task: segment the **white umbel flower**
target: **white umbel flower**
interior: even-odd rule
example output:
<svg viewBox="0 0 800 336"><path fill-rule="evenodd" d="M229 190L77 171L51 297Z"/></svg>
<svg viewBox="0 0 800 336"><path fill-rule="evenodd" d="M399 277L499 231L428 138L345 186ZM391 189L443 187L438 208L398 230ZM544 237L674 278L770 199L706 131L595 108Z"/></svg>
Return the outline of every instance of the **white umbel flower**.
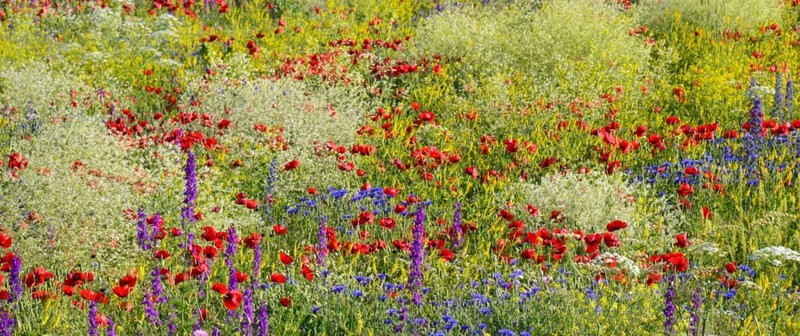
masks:
<svg viewBox="0 0 800 336"><path fill-rule="evenodd" d="M758 250L752 253L750 257L751 260L767 261L768 262L775 266L781 266L785 261L796 262L800 262L800 252L781 246L770 246Z"/></svg>

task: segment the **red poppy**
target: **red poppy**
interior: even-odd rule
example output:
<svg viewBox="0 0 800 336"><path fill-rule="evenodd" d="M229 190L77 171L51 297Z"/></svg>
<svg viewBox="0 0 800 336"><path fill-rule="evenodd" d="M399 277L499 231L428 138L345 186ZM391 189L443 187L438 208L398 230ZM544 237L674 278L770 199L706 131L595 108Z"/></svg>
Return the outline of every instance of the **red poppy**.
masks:
<svg viewBox="0 0 800 336"><path fill-rule="evenodd" d="M379 220L380 227L381 226L387 229L394 229L396 225L396 221L393 218L389 217L384 217Z"/></svg>
<svg viewBox="0 0 800 336"><path fill-rule="evenodd" d="M257 233L253 232L255 233L251 233L251 235L243 240L247 247L251 249L252 249L256 248L254 247L259 244L262 238L261 234Z"/></svg>
<svg viewBox="0 0 800 336"><path fill-rule="evenodd" d="M50 279L54 278L54 273L46 271L46 269L38 267L31 271L24 277L23 281L29 289L38 286L42 284L46 281Z"/></svg>
<svg viewBox="0 0 800 336"><path fill-rule="evenodd" d="M692 244L688 241L688 237L687 234L683 233L681 234L676 234L675 237L676 241L673 245L680 248L684 248Z"/></svg>
<svg viewBox="0 0 800 336"><path fill-rule="evenodd" d="M294 260L290 255L286 254L283 252L279 252L279 258L281 262L285 265L290 265Z"/></svg>
<svg viewBox="0 0 800 336"><path fill-rule="evenodd" d="M2 246L4 248L9 248L12 244L12 238L2 233L0 233L0 246Z"/></svg>
<svg viewBox="0 0 800 336"><path fill-rule="evenodd" d="M667 125L674 125L680 123L680 119L678 117L674 116L670 116L666 118L666 121Z"/></svg>
<svg viewBox="0 0 800 336"><path fill-rule="evenodd" d="M627 223L619 220L613 220L607 224L607 231L611 232L622 229L627 228Z"/></svg>
<svg viewBox="0 0 800 336"><path fill-rule="evenodd" d="M283 307L287 307L291 306L292 302L292 301L291 297L284 297L279 300L280 303Z"/></svg>
<svg viewBox="0 0 800 336"><path fill-rule="evenodd" d="M154 253L154 257L157 259L162 260L168 259L170 256L170 254L165 250L159 250Z"/></svg>
<svg viewBox="0 0 800 336"><path fill-rule="evenodd" d="M207 246L203 249L203 254L206 258L213 259L218 255L218 250L215 246L211 245Z"/></svg>
<svg viewBox="0 0 800 336"><path fill-rule="evenodd" d="M227 309L231 310L235 310L241 305L243 296L242 293L237 290L231 290L223 295L223 302Z"/></svg>
<svg viewBox="0 0 800 336"><path fill-rule="evenodd" d="M713 215L712 213L707 207L703 206L702 209L702 214L704 219L711 219Z"/></svg>
<svg viewBox="0 0 800 336"><path fill-rule="evenodd" d="M603 240L606 246L607 247L611 248L612 247L617 247L621 245L621 243L618 239L615 233L611 232L608 232L603 234Z"/></svg>
<svg viewBox="0 0 800 336"><path fill-rule="evenodd" d="M653 284L660 283L662 279L662 275L655 271L648 274L647 281L646 283L648 286Z"/></svg>
<svg viewBox="0 0 800 336"><path fill-rule="evenodd" d="M298 160L293 160L285 164L284 169L285 171L289 171L299 167L300 164Z"/></svg>
<svg viewBox="0 0 800 336"><path fill-rule="evenodd" d="M470 176L473 178L478 178L479 174L479 172L476 167L472 166L468 166L470 167L466 167L464 171L466 175Z"/></svg>
<svg viewBox="0 0 800 336"><path fill-rule="evenodd" d="M277 224L273 226L273 229L274 233L280 235L284 235L287 231L287 227L281 225L277 225Z"/></svg>
<svg viewBox="0 0 800 336"><path fill-rule="evenodd" d="M279 273L273 273L270 277L270 281L280 284L284 284L286 282L286 278L283 274Z"/></svg>
<svg viewBox="0 0 800 336"><path fill-rule="evenodd" d="M699 174L699 170L695 167L693 166L689 166L691 167L687 167L684 171L684 174L692 176L694 175L698 175Z"/></svg>
<svg viewBox="0 0 800 336"><path fill-rule="evenodd" d="M734 262L726 263L725 268L728 273L732 273L736 272L737 268L737 264L734 260Z"/></svg>
<svg viewBox="0 0 800 336"><path fill-rule="evenodd" d="M314 278L314 273L307 265L303 264L301 268L302 273L305 278L309 281L312 281Z"/></svg>
<svg viewBox="0 0 800 336"><path fill-rule="evenodd" d="M688 184L684 183L682 183L679 187L678 191L677 192L680 196L685 197L693 194L694 190L692 186Z"/></svg>
<svg viewBox="0 0 800 336"><path fill-rule="evenodd" d="M212 286L212 290L224 295L224 294L228 292L228 289L226 285L221 283L214 283Z"/></svg>
<svg viewBox="0 0 800 336"><path fill-rule="evenodd" d="M425 122L429 122L434 120L435 119L435 115L431 112L429 111L425 111L419 114L419 119Z"/></svg>
<svg viewBox="0 0 800 336"><path fill-rule="evenodd" d="M452 262L455 256L455 255L450 249L446 248L439 253L439 256L449 262Z"/></svg>
<svg viewBox="0 0 800 336"><path fill-rule="evenodd" d="M113 293L118 296L118 297L123 298L127 297L130 293L132 289L131 287L123 286L118 286L113 288Z"/></svg>
<svg viewBox="0 0 800 336"><path fill-rule="evenodd" d="M62 293L67 296L71 296L75 294L76 294L76 288L72 286L66 285L62 285Z"/></svg>
<svg viewBox="0 0 800 336"><path fill-rule="evenodd" d="M246 200L244 204L248 209L255 210L258 208L258 204L257 200Z"/></svg>

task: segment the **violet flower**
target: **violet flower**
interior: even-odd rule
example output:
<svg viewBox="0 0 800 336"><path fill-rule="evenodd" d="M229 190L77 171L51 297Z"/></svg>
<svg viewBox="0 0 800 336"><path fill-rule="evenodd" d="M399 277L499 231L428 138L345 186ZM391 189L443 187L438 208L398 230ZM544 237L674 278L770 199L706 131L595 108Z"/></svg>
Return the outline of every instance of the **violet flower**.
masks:
<svg viewBox="0 0 800 336"><path fill-rule="evenodd" d="M188 224L195 224L195 218L194 209L197 196L197 188L196 165L195 155L189 150L187 153L187 160L184 168L185 178L184 206L182 207L181 218L184 225L184 230Z"/></svg>
<svg viewBox="0 0 800 336"><path fill-rule="evenodd" d="M242 335L249 336L253 336L254 316L254 309L253 294L253 290L248 288L243 294L243 303L244 305L243 312L241 329L240 331Z"/></svg>
<svg viewBox="0 0 800 336"><path fill-rule="evenodd" d="M257 320L258 324L257 329L258 330L257 335L260 336L269 336L269 318L268 307L265 302L261 301L258 311Z"/></svg>
<svg viewBox="0 0 800 336"><path fill-rule="evenodd" d="M225 260L229 270L229 277L228 290L238 290L238 282L236 276L237 271L234 262L234 258L236 254L237 248L237 241L238 241L235 228L232 226L230 226L227 231L228 237L226 249L225 254Z"/></svg>
<svg viewBox="0 0 800 336"><path fill-rule="evenodd" d="M676 308L674 302L675 295L674 284L674 275L671 275L668 280L668 285L667 289L665 293L665 303L664 314L665 318L664 327L664 332L671 335L676 333L674 327L675 321L675 312Z"/></svg>
<svg viewBox="0 0 800 336"><path fill-rule="evenodd" d="M700 308L702 304L701 288L697 288L694 292L692 297L691 318L689 326L689 331L690 335L695 336L697 335L697 326L699 319Z"/></svg>
<svg viewBox="0 0 800 336"><path fill-rule="evenodd" d="M98 336L98 332L97 311L97 303L95 300L91 300L89 307L88 318L89 319L88 324L88 336Z"/></svg>
<svg viewBox="0 0 800 336"><path fill-rule="evenodd" d="M413 294L413 300L414 304L419 305L421 302L419 292L422 288L423 284L423 275L422 271L423 251L424 245L423 241L424 237L424 229L425 213L424 208L421 204L417 210L415 222L412 235L413 239L410 254L411 261L409 277L407 285L407 288L411 290Z"/></svg>
<svg viewBox="0 0 800 336"><path fill-rule="evenodd" d="M453 235L454 237L453 248L456 249L460 247L463 241L464 229L463 229L462 206L460 202L455 204L455 208L453 220Z"/></svg>
<svg viewBox="0 0 800 336"><path fill-rule="evenodd" d="M8 300L9 303L17 302L21 298L23 291L22 285L20 280L20 276L22 265L21 259L18 255L14 255L11 265L9 273L9 282L11 291L11 295Z"/></svg>
<svg viewBox="0 0 800 336"><path fill-rule="evenodd" d="M106 331L106 335L109 336L116 336L116 326L111 316L109 316L108 319L108 323Z"/></svg>
<svg viewBox="0 0 800 336"><path fill-rule="evenodd" d="M148 228L146 220L146 215L143 209L139 207L137 217L137 242L140 248L145 251L149 250L151 247L149 243L150 239L148 232Z"/></svg>

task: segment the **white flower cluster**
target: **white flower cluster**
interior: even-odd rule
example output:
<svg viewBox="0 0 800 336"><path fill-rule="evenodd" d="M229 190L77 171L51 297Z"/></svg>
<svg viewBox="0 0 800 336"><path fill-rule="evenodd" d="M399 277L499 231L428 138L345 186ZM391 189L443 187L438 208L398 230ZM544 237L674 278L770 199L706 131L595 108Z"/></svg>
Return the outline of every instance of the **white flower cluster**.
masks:
<svg viewBox="0 0 800 336"><path fill-rule="evenodd" d="M517 72L525 76L525 81L532 83L537 96L545 96L551 99L572 99L576 97L595 97L617 85L630 85L638 87L644 77L650 77L650 49L639 36L630 36L629 31L637 27L636 23L613 6L606 5L604 1L546 1L541 9L530 10L536 1L521 1L501 9L467 7L462 10L449 11L425 20L419 31L415 52L421 55L430 55L443 53L464 59L464 67L474 73L485 74L501 72L505 74Z"/></svg>
<svg viewBox="0 0 800 336"><path fill-rule="evenodd" d="M231 121L227 134L236 135L220 137L221 144L231 149L229 156L235 158L254 158L261 160L276 156L281 167L290 160L299 160L298 174L284 174L278 181L278 189L303 190L310 186L322 187L339 186L347 182L354 172L340 172L332 155L319 156L328 141L347 148L356 142L356 132L364 123L366 114L374 113L378 101L370 98L364 88L352 86L314 85L292 79L258 79L246 80L226 78L211 82L200 80L190 83L189 89L201 103L195 112L208 114L218 118L225 118ZM265 132L254 129L256 124L264 125L269 130Z"/></svg>
<svg viewBox="0 0 800 336"><path fill-rule="evenodd" d="M639 275L641 271L638 265L632 260L624 256L620 255L616 253L611 253L605 252L595 257L590 263L600 266L608 267L611 264L616 264L616 268L622 269L629 275L635 277Z"/></svg>
<svg viewBox="0 0 800 336"><path fill-rule="evenodd" d="M531 205L540 209L541 217L548 221L552 212L557 210L563 216L565 226L590 232L597 232L604 231L607 223L614 220L621 220L629 224L626 230L633 231L637 229L635 212L636 208L635 200L637 191L626 183L620 175L607 175L600 172L592 172L585 174L571 173L556 173L544 176L539 184L522 183L518 186L524 198L524 204L520 204L520 212L524 213L526 205Z"/></svg>
<svg viewBox="0 0 800 336"><path fill-rule="evenodd" d="M800 263L800 252L781 246L770 246L758 250L752 253L750 257L753 260L768 262L775 266L781 266L785 262L795 262Z"/></svg>

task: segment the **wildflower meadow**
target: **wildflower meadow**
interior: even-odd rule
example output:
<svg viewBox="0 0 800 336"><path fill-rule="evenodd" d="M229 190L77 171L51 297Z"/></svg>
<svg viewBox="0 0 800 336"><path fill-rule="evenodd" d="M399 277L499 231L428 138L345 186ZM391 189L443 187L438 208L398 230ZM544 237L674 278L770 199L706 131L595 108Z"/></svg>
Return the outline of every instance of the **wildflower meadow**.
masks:
<svg viewBox="0 0 800 336"><path fill-rule="evenodd" d="M800 101L794 91L800 70L800 0L23 0L1 0L0 5L0 335L521 335L800 335Z"/></svg>

